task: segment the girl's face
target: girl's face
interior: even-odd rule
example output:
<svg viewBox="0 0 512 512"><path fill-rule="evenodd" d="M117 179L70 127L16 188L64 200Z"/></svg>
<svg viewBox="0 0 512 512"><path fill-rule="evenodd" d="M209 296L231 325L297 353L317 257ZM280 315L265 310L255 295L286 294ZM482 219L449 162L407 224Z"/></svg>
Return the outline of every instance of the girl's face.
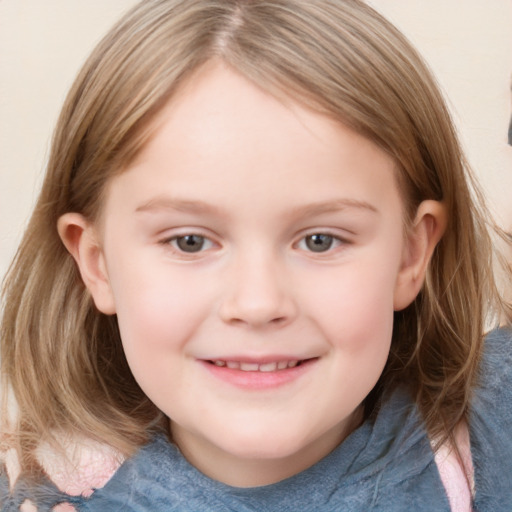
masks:
<svg viewBox="0 0 512 512"><path fill-rule="evenodd" d="M108 188L101 223L93 232L98 241L98 282L89 286L100 310L117 315L126 356L137 381L151 400L170 418L172 434L185 456L199 469L214 478L238 486L262 485L285 478L316 462L340 443L361 422L361 403L380 377L390 349L394 309L403 307L414 297L406 278L411 252L404 234L402 203L395 181L393 160L376 146L349 129L293 102L280 102L223 65L211 63L200 70L160 113L156 133L128 170L112 180Z"/></svg>

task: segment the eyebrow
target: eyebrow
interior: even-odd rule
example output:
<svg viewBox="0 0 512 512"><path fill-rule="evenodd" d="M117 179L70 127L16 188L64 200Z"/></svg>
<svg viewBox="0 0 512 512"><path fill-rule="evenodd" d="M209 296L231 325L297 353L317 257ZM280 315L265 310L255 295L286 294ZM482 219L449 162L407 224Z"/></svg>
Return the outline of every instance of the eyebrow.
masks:
<svg viewBox="0 0 512 512"><path fill-rule="evenodd" d="M136 208L135 212L156 212L170 210L178 211L186 213L211 215L214 214L221 215L225 212L220 208L202 201L180 199L169 197L157 197L143 204ZM378 209L370 203L361 200L344 198L318 202L299 206L295 208L290 212L290 216L314 216L353 208L374 213L379 213Z"/></svg>
<svg viewBox="0 0 512 512"><path fill-rule="evenodd" d="M292 211L292 215L301 216L312 216L335 212L347 209L357 209L370 212L371 213L379 213L378 209L369 202L361 200L344 198L318 202L298 207Z"/></svg>
<svg viewBox="0 0 512 512"><path fill-rule="evenodd" d="M217 214L221 213L221 209L213 205L200 201L179 199L168 197L157 197L143 204L136 208L135 212L155 212L169 210L180 211L180 212L196 214Z"/></svg>

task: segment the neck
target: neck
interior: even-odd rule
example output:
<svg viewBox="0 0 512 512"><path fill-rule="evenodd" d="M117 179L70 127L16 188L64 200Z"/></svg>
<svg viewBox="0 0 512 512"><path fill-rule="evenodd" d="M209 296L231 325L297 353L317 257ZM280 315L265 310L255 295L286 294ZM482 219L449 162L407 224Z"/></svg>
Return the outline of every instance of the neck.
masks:
<svg viewBox="0 0 512 512"><path fill-rule="evenodd" d="M362 423L363 412L361 408L354 413L349 422L336 426L314 441L306 444L299 450L289 455L280 457L273 457L266 454L262 457L254 454L240 455L227 452L203 438L191 437L180 428L171 422L171 431L173 439L188 462L205 475L213 479L234 487L248 488L273 484L293 476L311 467L330 453L354 430Z"/></svg>

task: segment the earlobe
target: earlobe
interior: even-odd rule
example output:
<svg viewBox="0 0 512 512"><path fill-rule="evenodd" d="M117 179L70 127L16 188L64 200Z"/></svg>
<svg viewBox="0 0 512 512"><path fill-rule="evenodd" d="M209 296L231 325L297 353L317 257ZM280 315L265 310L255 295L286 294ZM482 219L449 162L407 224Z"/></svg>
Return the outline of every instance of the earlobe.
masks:
<svg viewBox="0 0 512 512"><path fill-rule="evenodd" d="M68 213L61 216L58 220L57 227L59 235L63 243L76 262L83 281L92 296L96 306L101 312L108 315L115 314L115 304L107 273L103 251L99 243L97 229L84 216L77 213Z"/></svg>
<svg viewBox="0 0 512 512"><path fill-rule="evenodd" d="M422 202L418 208L415 219L407 236L400 270L397 279L394 296L394 307L396 311L403 309L412 303L420 291L424 281L429 262L436 246L445 232L447 220L445 207L440 201L427 200Z"/></svg>

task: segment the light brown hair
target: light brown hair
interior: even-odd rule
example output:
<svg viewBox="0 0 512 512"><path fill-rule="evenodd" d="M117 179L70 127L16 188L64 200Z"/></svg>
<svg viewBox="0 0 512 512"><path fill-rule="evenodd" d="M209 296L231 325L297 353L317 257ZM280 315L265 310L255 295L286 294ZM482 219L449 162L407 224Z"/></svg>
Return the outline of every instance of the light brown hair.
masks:
<svg viewBox="0 0 512 512"><path fill-rule="evenodd" d="M206 61L217 57L267 91L290 97L340 121L368 138L396 159L397 176L406 208L405 226L422 200L431 199L442 201L448 213L448 227L432 258L423 289L411 307L396 313L391 353L382 377L366 401L367 416L376 408L383 392L402 383L410 388L432 438L447 438L466 414L482 350L482 338L488 313L501 314L507 309L495 286L492 244L486 223L488 218L460 148L449 114L431 74L405 38L376 12L359 0L145 0L128 13L94 50L73 85L60 116L40 197L4 286L1 337L1 366L3 394L11 390L20 409L16 420L7 421L7 399L3 399L3 441L18 450L25 472L36 471L34 450L41 439L51 440L51 434L64 431L89 436L112 445L127 455L148 440L154 428L164 428L163 416L136 385L125 359L115 317L99 314L57 232L57 219L66 212L79 212L92 221L99 215L106 183L114 174L122 172L152 134L152 120L180 84Z"/></svg>

